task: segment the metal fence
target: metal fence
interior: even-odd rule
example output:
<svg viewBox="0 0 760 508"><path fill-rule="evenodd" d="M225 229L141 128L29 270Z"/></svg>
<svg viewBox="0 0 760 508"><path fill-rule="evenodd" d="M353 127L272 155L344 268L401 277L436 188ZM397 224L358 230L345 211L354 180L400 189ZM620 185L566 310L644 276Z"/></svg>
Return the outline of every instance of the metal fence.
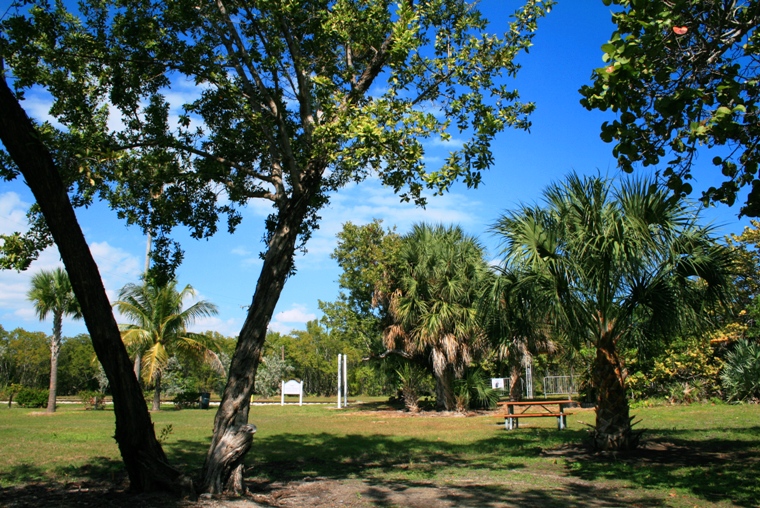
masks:
<svg viewBox="0 0 760 508"><path fill-rule="evenodd" d="M575 376L547 376L543 378L544 397L548 397L550 395L571 395L577 392L575 378Z"/></svg>

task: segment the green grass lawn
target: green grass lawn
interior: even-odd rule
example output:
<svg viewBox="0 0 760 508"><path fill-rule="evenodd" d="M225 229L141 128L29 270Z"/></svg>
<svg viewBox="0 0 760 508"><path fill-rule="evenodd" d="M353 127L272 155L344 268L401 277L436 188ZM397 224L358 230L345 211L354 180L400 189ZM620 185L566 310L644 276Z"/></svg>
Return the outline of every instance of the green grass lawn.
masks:
<svg viewBox="0 0 760 508"><path fill-rule="evenodd" d="M317 478L411 485L477 485L483 496L516 498L549 506L585 505L593 499L595 505L684 506L758 506L760 499L760 405L719 405L665 406L632 410L646 430L644 450L628 456L610 457L591 456L577 446L587 435L586 424L593 424L593 412L580 412L568 417L569 429L559 433L553 418L528 420L516 431L506 431L495 416L442 416L432 413L411 417L395 411L382 411L382 404L372 403L338 410L331 406L252 406L250 419L258 428L248 460L248 480L262 484ZM4 454L0 466L0 485L6 487L33 481L66 482L81 479L106 479L123 475L113 432L112 411L84 411L81 406L65 405L52 415L24 409L0 408L0 446ZM166 410L152 415L158 435L164 434L164 447L172 463L191 473L201 467L213 426L213 410Z"/></svg>

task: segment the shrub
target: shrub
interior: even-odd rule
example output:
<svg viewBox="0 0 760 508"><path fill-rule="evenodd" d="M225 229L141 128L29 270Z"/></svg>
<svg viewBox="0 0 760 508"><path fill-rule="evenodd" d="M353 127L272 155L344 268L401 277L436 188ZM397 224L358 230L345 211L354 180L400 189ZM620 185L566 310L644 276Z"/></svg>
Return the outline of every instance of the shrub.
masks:
<svg viewBox="0 0 760 508"><path fill-rule="evenodd" d="M15 398L16 401L19 406L27 408L37 408L46 407L48 399L48 390L32 388L22 388L17 394Z"/></svg>
<svg viewBox="0 0 760 508"><path fill-rule="evenodd" d="M676 382L668 385L668 399L671 404L689 404L702 401L707 400L708 396L705 386L705 382L699 379L696 379L691 382Z"/></svg>
<svg viewBox="0 0 760 508"><path fill-rule="evenodd" d="M496 406L499 399L499 395L497 391L492 389L490 380L480 368L467 371L463 377L455 381L455 396L458 411L462 412L467 409L490 409Z"/></svg>
<svg viewBox="0 0 760 508"><path fill-rule="evenodd" d="M673 403L689 403L707 400L720 392L720 372L722 364L706 337L679 337L660 353L647 361L646 366L640 365L639 359L634 358L628 359L627 366L630 373L626 380L630 398L634 400L652 397L666 397Z"/></svg>
<svg viewBox="0 0 760 508"><path fill-rule="evenodd" d="M175 394L173 401L176 409L194 408L198 408L200 404L200 399L201 393L194 391L188 391L184 392Z"/></svg>
<svg viewBox="0 0 760 508"><path fill-rule="evenodd" d="M727 354L721 377L725 393L729 401L736 401L760 398L760 344L742 340L737 342L735 348Z"/></svg>
<svg viewBox="0 0 760 508"><path fill-rule="evenodd" d="M276 355L270 355L263 358L256 375L255 386L256 392L265 398L269 398L279 392L281 380L286 379L288 373L294 370L293 367L287 365L286 362Z"/></svg>
<svg viewBox="0 0 760 508"><path fill-rule="evenodd" d="M79 391L78 396L83 404L86 411L87 410L101 410L105 409L105 395L97 391L90 390Z"/></svg>
<svg viewBox="0 0 760 508"><path fill-rule="evenodd" d="M410 363L406 363L396 371L400 384L400 389L406 409L411 412L419 412L419 399L425 389L428 374L420 368Z"/></svg>

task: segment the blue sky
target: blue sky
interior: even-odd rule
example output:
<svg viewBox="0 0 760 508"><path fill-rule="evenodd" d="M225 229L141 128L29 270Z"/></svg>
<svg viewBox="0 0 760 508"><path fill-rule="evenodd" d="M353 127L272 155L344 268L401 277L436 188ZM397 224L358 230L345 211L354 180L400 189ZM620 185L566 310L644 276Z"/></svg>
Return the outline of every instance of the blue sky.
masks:
<svg viewBox="0 0 760 508"><path fill-rule="evenodd" d="M287 282L269 329L284 332L305 327L305 321L319 317L318 300L331 301L337 297L339 268L329 256L335 246L335 235L347 220L362 225L377 217L403 234L418 221L454 223L481 239L493 260L497 254L497 241L487 230L503 212L522 202L539 201L543 188L572 172L618 176L610 145L599 140L600 123L613 117L611 113L590 112L580 107L578 89L590 79L592 69L603 66L601 48L613 31L609 9L599 0L561 0L541 23L530 52L520 58L523 67L512 85L520 91L523 100L537 103L530 132L508 131L498 136L493 146L495 163L476 191L457 185L445 196L431 198L425 210L401 203L392 191L371 180L346 187L332 197L330 205L323 211L321 226L307 246L308 254L297 258L298 273ZM185 260L178 273L179 284L192 284L200 297L218 305L220 314L196 324L195 330L215 330L229 336L236 336L245 318L245 307L250 304L260 267L258 255L262 248L263 220L269 212L268 204L253 203L243 211L244 221L233 236L222 231L210 240L193 241L181 230L177 236L185 249ZM105 206L97 205L77 213L112 300L122 285L138 281L144 262L146 239L137 228L128 228ZM0 324L7 330L18 327L50 333L51 321L39 322L25 296L32 273L59 265L58 251L54 247L44 252L27 273L0 272ZM0 183L0 234L25 228L25 213L33 198L22 181ZM720 234L739 233L750 221L737 219L738 209L721 206L705 210L705 221L720 224ZM496 30L502 30L518 3L510 0L483 0L480 5ZM703 156L694 169L696 193L718 183L719 174L710 163L710 157ZM37 119L47 118L48 105L43 95L31 93L23 105ZM87 332L82 322L65 321L64 336ZM431 165L446 146L429 146ZM193 92L180 83L172 89L179 96Z"/></svg>

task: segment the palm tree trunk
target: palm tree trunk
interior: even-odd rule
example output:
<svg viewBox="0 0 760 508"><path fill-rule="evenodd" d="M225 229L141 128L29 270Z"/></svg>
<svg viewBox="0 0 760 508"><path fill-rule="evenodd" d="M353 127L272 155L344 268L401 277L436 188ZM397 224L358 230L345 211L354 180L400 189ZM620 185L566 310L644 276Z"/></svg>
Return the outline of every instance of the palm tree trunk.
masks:
<svg viewBox="0 0 760 508"><path fill-rule="evenodd" d="M162 374L158 373L155 378L155 386L153 399L152 406L152 411L160 411L160 406L161 400L160 396L161 390L161 375Z"/></svg>
<svg viewBox="0 0 760 508"><path fill-rule="evenodd" d="M519 363L510 365L510 386L509 390L510 396L510 400L514 401L518 401L522 399L522 387L520 383L521 367Z"/></svg>
<svg viewBox="0 0 760 508"><path fill-rule="evenodd" d="M592 368L592 382L597 391L596 422L593 441L594 447L599 450L610 451L621 451L633 449L637 447L640 435L632 431L631 420L625 386L625 376L622 362L616 351L616 336L612 333L606 333L598 340L596 358Z"/></svg>
<svg viewBox="0 0 760 508"><path fill-rule="evenodd" d="M228 379L215 419L212 440L204 465L202 476L202 491L212 493L225 492L239 494L246 490L243 482L244 456L251 447L256 426L248 424L250 398L253 390L255 377L269 322L288 276L292 268L292 261L299 229L308 209L309 196L305 195L299 199L293 198L279 211L277 226L272 235L249 311L240 333L236 349L231 362ZM319 188L318 181L307 191L314 192Z"/></svg>
<svg viewBox="0 0 760 508"><path fill-rule="evenodd" d="M454 366L448 365L440 372L434 372L434 375L436 383L436 408L439 410L452 411L456 410L456 401L453 386L455 377L453 367Z"/></svg>
<svg viewBox="0 0 760 508"><path fill-rule="evenodd" d="M62 323L62 314L56 314L53 319L54 325L50 344L51 352L51 364L49 390L49 396L47 406L47 412L51 413L56 411L57 380L58 364L58 359L61 345Z"/></svg>
<svg viewBox="0 0 760 508"><path fill-rule="evenodd" d="M0 137L7 151L18 167L35 198L58 249L78 301L97 356L105 371L112 389L116 427L115 436L130 482L130 489L138 492L162 489L183 493L191 493L192 483L168 464L166 457L156 438L153 425L116 322L97 267L78 222L56 164L30 120L0 73Z"/></svg>
<svg viewBox="0 0 760 508"><path fill-rule="evenodd" d="M134 364L134 372L139 384L142 385L141 380L141 360L142 356L141 352L138 351L135 355Z"/></svg>

